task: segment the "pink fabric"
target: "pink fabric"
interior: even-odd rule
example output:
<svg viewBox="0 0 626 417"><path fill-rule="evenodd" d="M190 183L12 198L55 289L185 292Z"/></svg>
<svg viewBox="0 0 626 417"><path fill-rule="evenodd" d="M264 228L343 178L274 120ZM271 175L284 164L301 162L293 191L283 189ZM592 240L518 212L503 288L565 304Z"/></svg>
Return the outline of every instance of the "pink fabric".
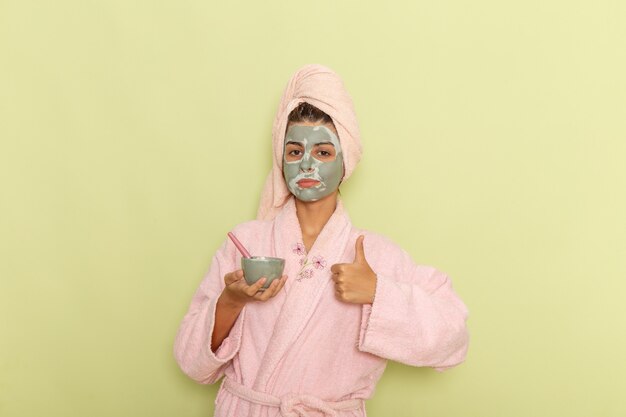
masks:
<svg viewBox="0 0 626 417"><path fill-rule="evenodd" d="M295 404L293 399L305 396L327 402L369 398L389 359L415 366L427 366L441 370L457 365L465 359L468 343L466 325L467 309L455 293L447 275L429 266L416 265L406 252L382 236L353 227L341 201L309 252L305 252L293 198L289 198L275 219L266 221L256 220L239 225L232 231L252 253L286 258L285 272L289 278L283 290L267 302L247 303L230 333L215 354L210 349L216 301L224 286L223 275L240 268L240 254L228 239L218 251L207 274L202 281L181 324L175 343L175 357L184 373L200 383L214 383L224 375L247 388L298 407L286 411L275 405L261 405L221 388L217 395L215 416L283 416L295 410L310 416L323 416L322 412L306 406L316 401ZM356 238L365 234L364 244L366 259L378 276L375 300L371 305L347 304L336 300L330 269L335 262L353 262ZM365 416L365 409L336 411L337 416Z"/></svg>
<svg viewBox="0 0 626 417"><path fill-rule="evenodd" d="M329 417L337 417L337 411L348 410L359 410L364 407L363 400L355 399L346 400L338 402L328 402L307 394L295 394L288 397L279 398L253 390L231 379L225 378L222 387L237 397L256 404L279 408L281 416L286 417L293 417L306 416L310 410L316 410Z"/></svg>
<svg viewBox="0 0 626 417"><path fill-rule="evenodd" d="M290 195L283 178L282 167L284 140L288 114L302 102L306 102L320 109L331 117L336 127L343 154L345 171L344 180L350 176L360 159L362 152L359 129L352 100L339 76L332 69L316 64L310 64L299 69L290 79L282 96L274 122L272 131L274 155L273 166L264 186L257 215L257 219L271 219L275 217Z"/></svg>

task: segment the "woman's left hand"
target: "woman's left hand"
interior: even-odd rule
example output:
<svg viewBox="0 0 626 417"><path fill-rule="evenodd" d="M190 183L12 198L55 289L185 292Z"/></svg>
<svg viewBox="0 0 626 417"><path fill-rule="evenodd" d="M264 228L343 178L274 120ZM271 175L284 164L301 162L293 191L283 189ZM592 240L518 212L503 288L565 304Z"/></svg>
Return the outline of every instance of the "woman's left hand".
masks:
<svg viewBox="0 0 626 417"><path fill-rule="evenodd" d="M364 236L362 235L357 238L355 249L355 258L353 263L345 263L335 264L331 267L332 277L335 284L335 295L340 301L357 304L366 304L373 303L376 287L377 276L368 263L365 256L363 244Z"/></svg>

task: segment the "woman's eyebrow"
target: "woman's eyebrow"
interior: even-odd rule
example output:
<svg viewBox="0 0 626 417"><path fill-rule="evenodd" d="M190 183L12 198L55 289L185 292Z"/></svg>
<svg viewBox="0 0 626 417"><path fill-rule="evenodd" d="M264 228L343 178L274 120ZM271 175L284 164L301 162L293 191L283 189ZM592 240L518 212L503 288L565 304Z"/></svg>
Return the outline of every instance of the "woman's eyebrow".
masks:
<svg viewBox="0 0 626 417"><path fill-rule="evenodd" d="M333 146L334 148L334 144L331 142L321 142L316 144L313 146L329 145Z"/></svg>
<svg viewBox="0 0 626 417"><path fill-rule="evenodd" d="M302 143L300 142L293 141L289 141L285 144L288 145L296 145L302 147L304 147Z"/></svg>

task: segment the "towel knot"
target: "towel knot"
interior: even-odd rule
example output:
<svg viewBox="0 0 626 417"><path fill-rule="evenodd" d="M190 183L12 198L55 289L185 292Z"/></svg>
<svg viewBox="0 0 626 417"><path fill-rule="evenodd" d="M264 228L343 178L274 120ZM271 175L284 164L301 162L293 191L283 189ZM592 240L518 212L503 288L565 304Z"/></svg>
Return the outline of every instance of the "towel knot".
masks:
<svg viewBox="0 0 626 417"><path fill-rule="evenodd" d="M281 417L308 417L307 410L316 410L328 417L337 417L337 411L345 411L362 409L364 400L355 398L339 401L326 401L311 395L303 394L289 394L279 398L269 394L253 390L230 378L225 378L223 382L222 388L239 398L250 402L256 404L269 407L275 407L279 409Z"/></svg>
<svg viewBox="0 0 626 417"><path fill-rule="evenodd" d="M316 397L308 395L291 395L291 394L281 398L280 407L280 413L282 417L305 417L308 415L307 410L313 409L322 412L325 416L332 417L336 417L337 415L335 411L326 404L326 402Z"/></svg>

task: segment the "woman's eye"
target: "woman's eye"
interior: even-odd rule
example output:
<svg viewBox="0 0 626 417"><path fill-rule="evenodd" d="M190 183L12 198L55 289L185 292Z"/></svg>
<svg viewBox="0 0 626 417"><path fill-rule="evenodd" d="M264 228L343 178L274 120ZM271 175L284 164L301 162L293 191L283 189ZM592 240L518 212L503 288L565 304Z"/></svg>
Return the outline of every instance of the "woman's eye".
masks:
<svg viewBox="0 0 626 417"><path fill-rule="evenodd" d="M296 156L297 156L301 155L301 151L299 150L293 150L289 152L289 155Z"/></svg>
<svg viewBox="0 0 626 417"><path fill-rule="evenodd" d="M323 157L327 157L331 156L331 153L327 151L323 150L321 150L318 152L318 156L319 155Z"/></svg>

